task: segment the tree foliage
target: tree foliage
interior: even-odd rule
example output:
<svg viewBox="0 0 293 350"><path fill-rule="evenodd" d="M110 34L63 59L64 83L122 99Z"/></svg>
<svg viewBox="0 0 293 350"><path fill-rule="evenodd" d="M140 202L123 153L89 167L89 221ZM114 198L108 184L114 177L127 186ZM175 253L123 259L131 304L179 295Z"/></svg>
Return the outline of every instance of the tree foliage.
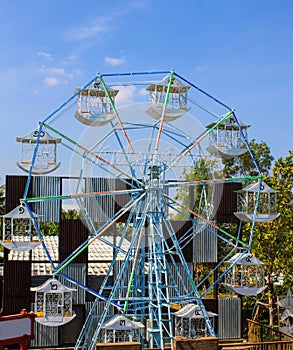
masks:
<svg viewBox="0 0 293 350"><path fill-rule="evenodd" d="M264 271L266 279L267 289L260 295L256 298L247 297L243 298L244 312L249 319L254 316L252 310L257 310L260 306L263 311L258 313L257 320L262 323L272 326L278 324L277 301L278 296L286 295L288 288L292 288L293 266L293 207L287 204L292 200L293 176L293 152L289 151L288 157L278 159L274 164L271 173L263 178L264 182L277 191L277 210L280 215L277 219L267 223L255 223L252 243L252 254L265 263L264 267ZM243 233L243 240L247 240L251 230L251 224L243 224L242 235ZM261 298L260 305L257 301Z"/></svg>
<svg viewBox="0 0 293 350"><path fill-rule="evenodd" d="M238 158L240 159L235 158L225 159L221 159L224 166L223 171L226 177L242 176L244 171L247 175L252 176L259 175L258 171L251 155L248 151ZM250 148L253 156L263 176L264 175L269 175L269 173L274 157L271 155L269 146L263 141L258 144L253 138L249 143Z"/></svg>
<svg viewBox="0 0 293 350"><path fill-rule="evenodd" d="M264 294L268 301L272 306L271 312L273 312L274 324L276 321L276 303L278 294L286 294L287 289L292 287L293 269L293 207L287 204L292 200L293 178L293 152L290 150L288 156L279 159L275 162L271 175L264 178L264 181L271 187L277 191L277 209L280 214L278 218L271 222L262 224L256 224L254 230L253 240L252 244L253 252L258 258L265 262L265 272L268 288ZM276 279L280 274L284 275L284 283L280 287L276 283ZM246 226L246 231L250 228Z"/></svg>
<svg viewBox="0 0 293 350"><path fill-rule="evenodd" d="M205 182L201 180L210 180L217 177L221 176L220 173L219 162L217 159L205 158L199 158L194 166L189 173L185 169L183 172L183 180L187 182L191 181L198 182L198 184L194 185L194 202L191 207L190 198L189 186L182 187L178 188L176 194L175 199L179 201L182 205L194 210L201 215L206 208L206 203L212 200L212 186L209 182ZM175 220L185 220L187 218L177 213L173 218ZM183 209L179 209L188 216L191 214Z"/></svg>
<svg viewBox="0 0 293 350"><path fill-rule="evenodd" d="M62 215L62 219L78 219L80 218L80 214L78 210L76 209L70 209L66 210L62 210L61 217Z"/></svg>
<svg viewBox="0 0 293 350"><path fill-rule="evenodd" d="M59 233L59 227L58 223L54 222L41 222L40 224L40 228L43 234L47 236L51 236L58 235Z"/></svg>

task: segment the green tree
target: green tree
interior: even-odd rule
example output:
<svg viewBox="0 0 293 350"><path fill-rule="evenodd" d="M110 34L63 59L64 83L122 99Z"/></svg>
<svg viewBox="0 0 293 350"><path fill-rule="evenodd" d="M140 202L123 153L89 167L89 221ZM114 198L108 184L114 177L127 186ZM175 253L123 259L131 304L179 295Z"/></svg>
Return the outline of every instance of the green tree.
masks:
<svg viewBox="0 0 293 350"><path fill-rule="evenodd" d="M258 175L257 169L249 152L246 152L238 158L222 159L222 162L224 166L223 171L226 177L243 176L243 168L247 175L252 176ZM271 154L269 146L262 140L259 144L253 138L249 143L250 148L262 175L268 175L272 165L274 158Z"/></svg>
<svg viewBox="0 0 293 350"><path fill-rule="evenodd" d="M41 222L40 224L40 228L44 235L49 236L58 235L59 233L59 224L55 222Z"/></svg>
<svg viewBox="0 0 293 350"><path fill-rule="evenodd" d="M211 180L220 177L221 171L219 167L219 163L218 159L204 158L205 157L198 159L195 165L190 172L183 170L183 181L190 182L198 182L198 184L194 184L194 202L193 207L190 208L190 199L189 186L183 186L178 189L176 194L175 199L179 201L182 205L194 210L199 214L203 213L206 208L207 202L212 200L212 191L213 183L205 180ZM175 220L186 220L186 218L178 213L172 218ZM179 209L188 216L191 214L188 211Z"/></svg>
<svg viewBox="0 0 293 350"><path fill-rule="evenodd" d="M61 213L62 219L78 219L80 218L80 214L78 210L76 209L69 209L67 210L62 210L62 215Z"/></svg>
<svg viewBox="0 0 293 350"><path fill-rule="evenodd" d="M292 286L293 270L293 207L287 204L292 200L293 178L293 151L289 151L288 156L279 158L274 165L271 176L264 178L264 181L271 187L277 191L277 209L280 214L278 218L271 222L262 224L255 224L252 246L254 254L265 263L265 273L268 287L263 296L267 299L267 304L270 305L270 324L276 324L276 303L278 294L284 294L288 288ZM284 286L276 286L276 278L281 272L284 276ZM245 225L246 232L250 229L250 225Z"/></svg>

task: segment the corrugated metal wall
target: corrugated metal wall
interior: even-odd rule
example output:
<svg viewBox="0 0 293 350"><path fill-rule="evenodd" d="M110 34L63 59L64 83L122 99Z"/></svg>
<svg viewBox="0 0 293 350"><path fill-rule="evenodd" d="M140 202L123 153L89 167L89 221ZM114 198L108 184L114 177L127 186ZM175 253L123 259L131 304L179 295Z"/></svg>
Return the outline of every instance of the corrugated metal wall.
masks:
<svg viewBox="0 0 293 350"><path fill-rule="evenodd" d="M89 216L93 222L105 222L114 215L114 203L115 199L114 196L100 196L96 197L86 197L84 202L85 204L85 208ZM113 191L115 188L115 180L112 178L85 178L85 192L87 193L91 192L106 191Z"/></svg>
<svg viewBox="0 0 293 350"><path fill-rule="evenodd" d="M184 284L187 288L190 292L191 291L191 287L190 282L186 275L185 271L181 263L177 263L176 266L179 272L178 274L174 266L170 266L170 269L178 287L179 292L183 294L183 295L186 293L183 287L183 284L181 279L180 276L182 277ZM193 275L193 263L187 263L187 264L192 277ZM171 297L176 296L175 290L173 289L169 289L169 292Z"/></svg>
<svg viewBox="0 0 293 350"><path fill-rule="evenodd" d="M241 337L241 298L218 298L218 337L221 339L236 339Z"/></svg>
<svg viewBox="0 0 293 350"><path fill-rule="evenodd" d="M217 241L216 230L212 225L205 223L207 224L199 224L194 227L197 233L193 240L193 261L198 263L211 262L217 262Z"/></svg>
<svg viewBox="0 0 293 350"><path fill-rule="evenodd" d="M27 197L38 197L54 195L61 195L61 185L62 177L45 176L33 176L29 189ZM27 176L16 176L6 175L6 203L6 213L17 207L20 203L19 199L23 198L25 188L27 180ZM40 220L43 221L50 221L59 222L60 212L60 201L46 201L34 203L32 207L34 211L41 215Z"/></svg>
<svg viewBox="0 0 293 350"><path fill-rule="evenodd" d="M93 222L105 222L129 202L131 198L129 194L121 194L113 196L93 197L85 198L85 208L88 214ZM85 192L109 191L118 190L124 190L133 188L130 186L131 180L126 180L126 182L116 178L85 178ZM128 216L128 212L119 219L119 222L126 222Z"/></svg>
<svg viewBox="0 0 293 350"><path fill-rule="evenodd" d="M33 347L57 347L59 342L59 338L58 333L59 332L58 327L51 327L45 326L36 322L35 321L34 331L35 335L35 339L30 342L30 348ZM32 307L33 309L33 305L32 303Z"/></svg>
<svg viewBox="0 0 293 350"><path fill-rule="evenodd" d="M78 282L84 285L87 285L87 267L86 263L82 263L78 264L74 263L72 263L61 271L63 273ZM74 304L85 304L85 291L83 288L76 286L78 285L73 284L66 279L62 277L59 278L59 279L61 283L71 288L75 288L77 292L73 292L72 297L73 297L72 302Z"/></svg>
<svg viewBox="0 0 293 350"><path fill-rule="evenodd" d="M32 191L34 197L53 196L57 196L61 194L61 177L45 176L33 176L33 187ZM33 207L33 211L40 215L39 220L43 222L59 222L60 218L60 207L61 202L57 200L48 200L46 201L38 202L34 203Z"/></svg>

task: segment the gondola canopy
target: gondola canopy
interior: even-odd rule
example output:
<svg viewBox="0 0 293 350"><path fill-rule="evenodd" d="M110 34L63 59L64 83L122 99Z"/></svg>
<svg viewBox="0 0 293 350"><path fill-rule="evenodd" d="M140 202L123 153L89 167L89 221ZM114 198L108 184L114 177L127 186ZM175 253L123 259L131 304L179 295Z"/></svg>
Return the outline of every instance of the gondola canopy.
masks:
<svg viewBox="0 0 293 350"><path fill-rule="evenodd" d="M62 284L61 282L54 278L51 278L41 285L37 287L31 288L31 291L35 292L35 305L36 321L41 324L47 326L60 326L65 324L69 322L74 319L76 315L72 309L72 293L77 289L70 288Z"/></svg>
<svg viewBox="0 0 293 350"><path fill-rule="evenodd" d="M164 79L159 82L155 83L151 83L146 89L149 93L149 103L150 105L146 112L153 118L157 120L161 118L165 107L165 121L172 121L177 119L185 114L189 110L187 102L187 92L190 86L183 84L177 77L173 77L170 86L170 73ZM165 105L166 97L168 93L168 102L166 106Z"/></svg>
<svg viewBox="0 0 293 350"><path fill-rule="evenodd" d="M209 145L207 149L209 153L215 156L227 159L239 156L243 154L248 151L245 141L248 135L247 130L250 126L245 124L241 121L236 122L235 116L232 114L231 116L215 127L217 122L214 122L206 126L207 130L213 128L209 135Z"/></svg>
<svg viewBox="0 0 293 350"><path fill-rule="evenodd" d="M57 145L61 142L61 138L55 138L46 131L37 129L31 132L23 137L16 137L17 142L21 142L22 148L21 161L17 163L18 167L24 171L29 172L31 168L33 159L34 158L34 163L32 169L32 174L41 175L50 173L57 169L61 165L57 161ZM35 156L34 155L37 146L37 150Z"/></svg>
<svg viewBox="0 0 293 350"><path fill-rule="evenodd" d="M249 296L253 296L263 292L266 288L264 274L264 268L263 270L264 263L258 259L249 252L245 254L238 252L233 257L229 259L226 263L233 267L226 270L228 271L225 275L225 281L221 284L229 291L240 295Z"/></svg>
<svg viewBox="0 0 293 350"><path fill-rule="evenodd" d="M280 215L277 212L276 191L271 188L265 183L263 181L250 184L241 190L237 191L237 210L234 214L237 218L245 222L251 222L253 221L261 223L269 222L275 219ZM257 200L258 202L257 209L256 206ZM256 213L254 212L256 207Z"/></svg>
<svg viewBox="0 0 293 350"><path fill-rule="evenodd" d="M81 89L79 88L75 89L75 93L78 94L78 108L75 114L75 118L82 123L86 125L96 127L105 125L111 122L111 121L115 116L113 105L115 102L115 98L119 91L114 89L109 88L106 92L99 80L95 80L94 82L89 85L86 89Z"/></svg>
<svg viewBox="0 0 293 350"><path fill-rule="evenodd" d="M20 205L8 213L2 216L3 223L2 228L2 239L0 242L4 247L10 250L21 251L28 251L37 247L40 243L40 241L34 226L33 221L29 212L27 208L23 205ZM32 213L34 215L36 222L38 219L38 214Z"/></svg>

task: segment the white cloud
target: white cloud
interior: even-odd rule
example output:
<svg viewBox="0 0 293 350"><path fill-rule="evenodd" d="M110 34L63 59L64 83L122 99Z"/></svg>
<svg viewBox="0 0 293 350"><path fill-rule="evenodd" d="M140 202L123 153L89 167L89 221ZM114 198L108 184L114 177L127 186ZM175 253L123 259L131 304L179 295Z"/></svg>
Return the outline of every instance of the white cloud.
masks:
<svg viewBox="0 0 293 350"><path fill-rule="evenodd" d="M123 64L125 61L125 59L123 58L105 57L105 62L113 66L117 66Z"/></svg>
<svg viewBox="0 0 293 350"><path fill-rule="evenodd" d="M69 29L65 34L66 39L72 40L87 41L91 41L91 39L105 40L105 36L109 34L114 30L117 30L121 24L121 18L129 15L134 11L143 11L152 4L152 0L138 0L131 2L124 1L121 6L112 7L112 11L108 12L105 12L106 14L101 15L100 5L97 9L99 14L95 16L95 8L93 7L91 12L90 17L87 21ZM87 47L87 43L83 43L83 47Z"/></svg>
<svg viewBox="0 0 293 350"><path fill-rule="evenodd" d="M98 24L94 23L94 24L87 26L76 28L71 30L69 34L72 40L73 39L78 40L82 40L94 37L100 36L108 31L109 29L108 25L104 24ZM97 22L99 22L99 19L97 19Z"/></svg>
<svg viewBox="0 0 293 350"><path fill-rule="evenodd" d="M50 61L53 59L52 54L44 51L41 51L37 53L38 56L43 57L49 60Z"/></svg>
<svg viewBox="0 0 293 350"><path fill-rule="evenodd" d="M65 76L65 72L64 68L56 67L50 67L42 66L39 71L42 73L49 75Z"/></svg>
<svg viewBox="0 0 293 350"><path fill-rule="evenodd" d="M58 78L54 77L46 77L44 80L45 84L49 86L54 86L60 84L60 80Z"/></svg>
<svg viewBox="0 0 293 350"><path fill-rule="evenodd" d="M136 91L136 90L135 86L120 86L115 88L119 89L119 93L117 95L116 99L116 103L117 105L121 105L130 104L134 102L134 98L133 98Z"/></svg>
<svg viewBox="0 0 293 350"><path fill-rule="evenodd" d="M77 69L73 69L72 72L67 73L66 76L69 78L67 79L73 80L76 76L80 76L82 72L81 70Z"/></svg>
<svg viewBox="0 0 293 350"><path fill-rule="evenodd" d="M60 84L66 84L70 83L70 81L74 80L75 77L80 75L81 71L78 69L74 69L70 71L66 71L63 67L51 67L43 66L38 69L39 74L43 76L44 78L43 80L47 86L54 86Z"/></svg>
<svg viewBox="0 0 293 350"><path fill-rule="evenodd" d="M67 32L67 38L71 40L83 40L95 38L100 39L104 38L105 34L110 33L113 29L117 27L117 23L118 23L117 19L123 16L129 12L129 10L126 5L126 8L118 11L113 11L109 14L102 16L98 16L92 19L91 19L90 23L72 28Z"/></svg>
<svg viewBox="0 0 293 350"><path fill-rule="evenodd" d="M70 55L66 58L70 61L74 61L78 59L78 55L76 54L72 54Z"/></svg>

